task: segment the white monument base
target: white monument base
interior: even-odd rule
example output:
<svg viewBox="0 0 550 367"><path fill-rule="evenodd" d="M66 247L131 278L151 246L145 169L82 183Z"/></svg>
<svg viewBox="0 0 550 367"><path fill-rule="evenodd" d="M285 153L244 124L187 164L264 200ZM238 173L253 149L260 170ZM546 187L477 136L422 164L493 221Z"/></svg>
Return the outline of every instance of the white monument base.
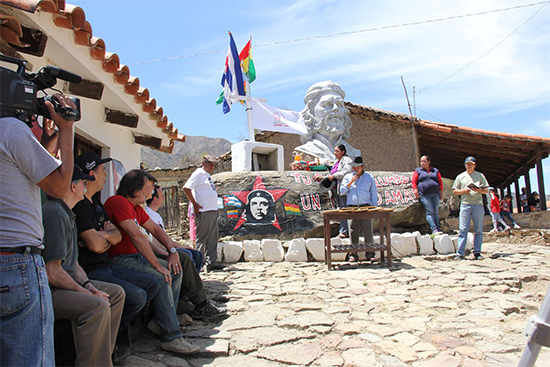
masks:
<svg viewBox="0 0 550 367"><path fill-rule="evenodd" d="M232 160L232 172L255 171L284 171L284 149L282 145L259 142L242 141L236 144L233 144L231 148Z"/></svg>

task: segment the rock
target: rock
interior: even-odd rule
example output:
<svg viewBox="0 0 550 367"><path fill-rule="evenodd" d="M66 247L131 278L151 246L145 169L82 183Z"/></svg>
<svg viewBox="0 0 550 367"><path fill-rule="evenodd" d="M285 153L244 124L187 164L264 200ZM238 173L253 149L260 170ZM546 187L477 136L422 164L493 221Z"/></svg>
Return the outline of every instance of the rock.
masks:
<svg viewBox="0 0 550 367"><path fill-rule="evenodd" d="M224 261L228 263L234 263L239 261L243 253L243 246L242 242L232 241L226 241L223 247Z"/></svg>
<svg viewBox="0 0 550 367"><path fill-rule="evenodd" d="M474 248L474 243L475 235L471 232L469 232L467 236L467 241L466 250L473 250ZM458 245L457 248L458 250Z"/></svg>
<svg viewBox="0 0 550 367"><path fill-rule="evenodd" d="M257 352L257 355L262 358L288 364L294 364L306 366L310 364L322 355L323 351L317 342L304 342L298 344L280 345L268 347Z"/></svg>
<svg viewBox="0 0 550 367"><path fill-rule="evenodd" d="M420 238L417 236L419 248L419 253L422 255L429 255L434 254L434 244L433 240L430 235L422 235L424 236L420 236Z"/></svg>
<svg viewBox="0 0 550 367"><path fill-rule="evenodd" d="M230 236L235 240L252 239L261 239L267 236L279 239L290 239L298 237L321 237L323 233L323 224L322 211L335 208L326 191L322 190L314 179L322 174L308 171L262 171L258 172L224 172L211 176L224 203L223 208L218 210L218 224L221 237ZM411 183L412 172L378 172L371 172L378 186L378 205L394 209L391 215L392 226L409 228L426 226L425 212L419 201L414 198ZM439 214L441 221L449 215L448 201L444 200L440 203ZM253 196L265 203L265 209L251 209L249 201ZM443 179L445 187L451 187L452 180ZM335 222L330 226L336 235L338 226Z"/></svg>
<svg viewBox="0 0 550 367"><path fill-rule="evenodd" d="M307 262L306 241L302 238L298 239L294 239L290 241L287 252L285 256L285 261L294 262Z"/></svg>
<svg viewBox="0 0 550 367"><path fill-rule="evenodd" d="M244 254L244 260L247 261L263 261L264 257L261 248L261 244L259 240L245 240L244 242L243 240Z"/></svg>
<svg viewBox="0 0 550 367"><path fill-rule="evenodd" d="M405 233L395 236L392 233L392 255L396 257L402 257L409 256L417 253L416 242L416 236L410 233Z"/></svg>
<svg viewBox="0 0 550 367"><path fill-rule="evenodd" d="M325 258L324 239L320 238L309 238L305 240L306 249L312 256L316 261L324 261Z"/></svg>
<svg viewBox="0 0 550 367"><path fill-rule="evenodd" d="M280 241L272 239L263 239L261 242L261 248L264 255L264 261L270 261L279 262L283 260L284 256L284 250Z"/></svg>
<svg viewBox="0 0 550 367"><path fill-rule="evenodd" d="M159 363L155 362L133 355L126 357L123 362L123 366L134 366L153 367L163 367L166 365L162 363Z"/></svg>
<svg viewBox="0 0 550 367"><path fill-rule="evenodd" d="M223 258L223 248L225 245L225 243L223 242L218 242L217 251L217 260L221 262Z"/></svg>
<svg viewBox="0 0 550 367"><path fill-rule="evenodd" d="M331 243L331 246L338 245L346 243L349 244L351 239L347 238L332 238L330 239ZM346 253L332 253L331 256L332 261L345 261L346 257ZM323 247L324 245L324 240L322 240L323 242ZM323 255L323 259L324 261L324 257Z"/></svg>
<svg viewBox="0 0 550 367"><path fill-rule="evenodd" d="M434 247L438 254L450 254L456 252L451 239L449 235L445 234L441 235L438 235L434 237Z"/></svg>

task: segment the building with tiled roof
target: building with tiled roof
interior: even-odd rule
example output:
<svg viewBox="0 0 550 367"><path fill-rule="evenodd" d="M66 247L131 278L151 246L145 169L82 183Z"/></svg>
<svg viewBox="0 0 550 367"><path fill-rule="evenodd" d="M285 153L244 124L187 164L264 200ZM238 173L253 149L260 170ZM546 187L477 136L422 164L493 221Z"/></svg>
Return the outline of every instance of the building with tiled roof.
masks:
<svg viewBox="0 0 550 367"><path fill-rule="evenodd" d="M346 102L353 125L350 138L346 140L355 148L360 149L365 160L367 170L404 172L410 171L419 166L420 155L427 155L431 157L433 165L441 171L443 177L453 179L464 170L464 159L471 155L477 158L477 169L485 175L491 186L510 190L514 185L514 192L520 193L519 177L525 176L528 192L538 191L541 197L545 197L542 162L550 153L550 139L540 137L490 131L434 122L413 118L406 114L387 111L350 102ZM292 153L294 148L302 144L298 135L268 132L257 135L256 140L283 145L285 152L285 162L293 162ZM537 184L531 183L529 177L529 170L534 168L537 172Z"/></svg>
<svg viewBox="0 0 550 367"><path fill-rule="evenodd" d="M2 54L27 61L28 72L36 72L42 67L49 64L65 69L82 77L82 83L76 84L60 80L55 87L70 96L78 97L81 101L82 120L75 124L75 154L85 151L94 150L102 156L108 156L117 159L126 170L140 167L141 146L147 146L169 153L173 150L174 141L185 141L185 137L178 132L151 94L148 89L141 85L138 77L131 75L129 67L121 63L119 55L108 51L105 43L102 39L95 36L82 8L68 4L63 0L0 0L0 50ZM114 194L114 172L110 169L111 187L106 189L105 195Z"/></svg>

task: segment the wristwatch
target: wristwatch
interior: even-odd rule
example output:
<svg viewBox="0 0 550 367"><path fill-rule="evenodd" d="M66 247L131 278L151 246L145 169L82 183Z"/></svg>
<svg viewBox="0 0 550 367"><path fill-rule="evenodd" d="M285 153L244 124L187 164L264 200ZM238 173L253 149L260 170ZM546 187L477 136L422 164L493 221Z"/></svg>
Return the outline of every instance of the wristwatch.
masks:
<svg viewBox="0 0 550 367"><path fill-rule="evenodd" d="M177 251L175 247L173 247L168 251L172 254L175 254L176 252Z"/></svg>

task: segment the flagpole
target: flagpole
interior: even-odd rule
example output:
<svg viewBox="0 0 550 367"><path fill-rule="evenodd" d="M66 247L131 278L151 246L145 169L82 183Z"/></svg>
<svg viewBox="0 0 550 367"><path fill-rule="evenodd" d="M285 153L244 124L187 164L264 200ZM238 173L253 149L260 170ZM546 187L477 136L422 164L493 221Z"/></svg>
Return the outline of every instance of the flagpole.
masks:
<svg viewBox="0 0 550 367"><path fill-rule="evenodd" d="M245 91L245 97L247 97L245 101L245 105L246 107L248 124L249 136L249 141L251 142L255 142L255 137L252 116L252 108L250 102L251 95L250 92L250 80L247 80ZM252 37L250 37L249 56L249 58L251 58L250 53L251 55L251 51L250 49L252 46Z"/></svg>
<svg viewBox="0 0 550 367"><path fill-rule="evenodd" d="M253 124L252 117L252 109L250 101L251 96L250 93L250 84L248 80L246 84L245 95L245 104L247 115L248 126L249 136L249 141L251 142L255 142L255 137Z"/></svg>

